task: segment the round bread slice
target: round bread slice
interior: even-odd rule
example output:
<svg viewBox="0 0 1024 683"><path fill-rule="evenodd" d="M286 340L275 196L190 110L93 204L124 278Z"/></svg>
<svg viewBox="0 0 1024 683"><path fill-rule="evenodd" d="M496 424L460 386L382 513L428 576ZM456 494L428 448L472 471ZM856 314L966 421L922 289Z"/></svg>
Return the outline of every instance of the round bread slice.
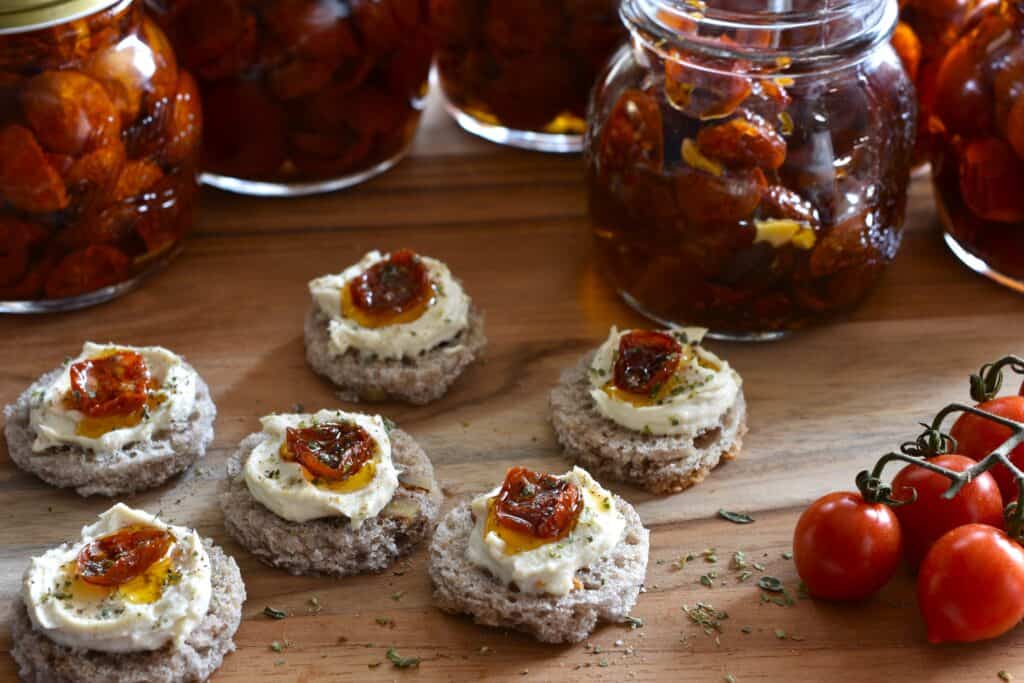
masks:
<svg viewBox="0 0 1024 683"><path fill-rule="evenodd" d="M307 315L305 323L305 344L307 361L314 371L327 378L340 388L339 396L344 400L373 402L392 399L422 405L441 398L467 367L481 356L487 342L484 330L484 316L480 313L471 309L468 327L454 338L412 359L380 359L351 349L338 356L331 349L328 329L329 319L314 305Z"/></svg>
<svg viewBox="0 0 1024 683"><path fill-rule="evenodd" d="M132 653L111 653L70 648L55 642L34 628L21 598L17 598L13 607L11 655L18 665L20 678L27 683L180 683L207 680L222 663L224 656L235 649L233 637L240 623L242 606L246 598L245 588L237 563L208 539L203 541L210 558L212 574L212 591L210 605L206 615L180 647L169 644L158 650Z"/></svg>
<svg viewBox="0 0 1024 683"><path fill-rule="evenodd" d="M608 555L577 571L576 576L583 587L563 596L524 593L501 583L489 572L471 563L465 556L475 521L468 500L451 510L436 528L430 549L429 572L434 587L433 598L435 605L446 612L470 614L478 624L527 632L544 643L580 642L591 634L598 622L619 623L625 620L636 602L645 577L649 550L649 534L631 504L615 495L615 503L625 516L626 525L621 539Z"/></svg>
<svg viewBox="0 0 1024 683"><path fill-rule="evenodd" d="M339 576L383 571L409 552L429 534L440 510L442 495L429 458L411 436L396 427L390 431L393 461L399 473L399 485L392 500L377 516L368 519L357 529L352 528L347 517L322 518L299 523L283 519L257 501L250 493L243 475L244 466L253 450L269 436L260 432L247 436L227 464L227 476L220 497L226 528L234 538L266 564L283 569L293 574L321 574Z"/></svg>
<svg viewBox="0 0 1024 683"><path fill-rule="evenodd" d="M551 420L559 442L568 456L596 475L602 475L634 484L654 493L663 494L679 492L704 480L708 473L722 461L735 459L741 450L743 438L747 431L745 398L740 390L736 400L722 415L716 427L697 433L664 436L641 433L621 426L599 413L590 394L591 386L589 370L594 355L592 351L583 357L579 363L563 373L560 382L550 395Z"/></svg>
<svg viewBox="0 0 1024 683"><path fill-rule="evenodd" d="M125 496L156 487L185 470L205 455L207 447L213 438L216 410L207 385L197 373L194 410L187 420L173 422L168 429L155 433L152 440L128 445L123 449L94 451L73 445L55 446L40 452L31 450L36 435L30 424L31 397L48 388L66 368L61 367L42 376L21 395L16 402L4 408L6 423L4 432L11 460L22 469L57 487L74 488L79 495Z"/></svg>

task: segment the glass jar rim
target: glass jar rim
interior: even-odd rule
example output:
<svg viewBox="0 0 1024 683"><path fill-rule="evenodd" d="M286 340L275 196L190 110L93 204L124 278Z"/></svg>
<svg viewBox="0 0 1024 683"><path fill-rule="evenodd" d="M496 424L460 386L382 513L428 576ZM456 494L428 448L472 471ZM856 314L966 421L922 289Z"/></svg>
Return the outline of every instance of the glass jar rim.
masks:
<svg viewBox="0 0 1024 683"><path fill-rule="evenodd" d="M136 0L19 0L0 10L0 35L23 33L53 27L103 11L115 6L129 6Z"/></svg>
<svg viewBox="0 0 1024 683"><path fill-rule="evenodd" d="M817 71L861 61L879 45L888 41L898 21L898 3L894 0L828 0L816 9L791 9L793 0L764 0L764 8L745 11L722 9L702 0L623 0L620 10L623 20L634 36L659 52L674 47L716 58L736 60L740 59L771 71L784 64L788 67L800 64ZM747 42L739 40L722 41L717 37L728 31L735 36L746 36ZM678 27L689 24L694 30L685 32ZM814 36L817 40L808 40L803 36Z"/></svg>

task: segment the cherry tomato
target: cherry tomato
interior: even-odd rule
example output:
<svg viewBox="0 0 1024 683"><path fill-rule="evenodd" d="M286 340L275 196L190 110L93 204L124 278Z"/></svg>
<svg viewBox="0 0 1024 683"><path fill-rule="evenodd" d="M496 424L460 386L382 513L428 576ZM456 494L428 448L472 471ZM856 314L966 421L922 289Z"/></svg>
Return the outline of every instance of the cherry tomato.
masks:
<svg viewBox="0 0 1024 683"><path fill-rule="evenodd" d="M794 531L793 552L797 571L812 596L832 600L859 600L869 597L889 581L898 567L902 550L901 530L895 514L887 505L867 503L857 492L833 492L815 501L801 516Z"/></svg>
<svg viewBox="0 0 1024 683"><path fill-rule="evenodd" d="M287 428L286 433L286 446L289 453L313 476L332 481L345 481L354 475L373 457L376 447L374 441L368 432L354 423L330 423L302 429Z"/></svg>
<svg viewBox="0 0 1024 683"><path fill-rule="evenodd" d="M582 494L577 486L552 475L539 473L523 467L514 467L509 469L502 487L495 500L494 508L498 523L508 528L540 538L560 539L571 531L582 508Z"/></svg>
<svg viewBox="0 0 1024 683"><path fill-rule="evenodd" d="M903 534L905 556L912 567L917 568L930 548L939 538L952 529L971 523L987 524L997 528L1004 528L1003 503L998 484L993 476L986 471L963 487L951 501L942 497L951 484L949 478L912 464L902 469L894 479L892 485L893 493L897 498L906 499L916 493L916 501L894 509ZM961 455L946 454L930 458L926 462L957 472L964 472L977 462Z"/></svg>
<svg viewBox="0 0 1024 683"><path fill-rule="evenodd" d="M967 457L979 461L990 453L1011 436L1011 430L988 419L968 413L963 413L952 427L950 435L956 440L958 452ZM977 408L1004 418L1016 421L1024 422L1024 396L1004 396L982 403ZM1018 499L1018 487L1010 471L1002 465L997 465L989 471L998 483L1005 504ZM1024 468L1024 443L1010 452L1010 459L1016 466Z"/></svg>
<svg viewBox="0 0 1024 683"><path fill-rule="evenodd" d="M982 524L968 524L950 531L937 541L924 559L918 579L918 596L919 606L927 627L929 641L935 643L951 641L968 642L994 638L1014 628L1024 617L1024 549L1001 530Z"/></svg>
<svg viewBox="0 0 1024 683"><path fill-rule="evenodd" d="M165 555L174 541L173 536L165 530L148 527L129 527L96 539L84 547L77 556L77 572L80 578L87 583L103 586L118 586L142 574Z"/></svg>

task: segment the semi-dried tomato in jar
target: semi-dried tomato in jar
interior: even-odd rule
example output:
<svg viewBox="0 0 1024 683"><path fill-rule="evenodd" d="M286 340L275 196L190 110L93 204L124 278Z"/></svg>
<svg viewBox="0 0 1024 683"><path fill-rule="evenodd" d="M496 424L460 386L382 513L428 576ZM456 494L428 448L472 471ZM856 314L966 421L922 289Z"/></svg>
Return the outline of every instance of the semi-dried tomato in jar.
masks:
<svg viewBox="0 0 1024 683"><path fill-rule="evenodd" d="M182 64L197 76L203 100L205 127L201 180L220 189L265 196L294 196L335 190L360 183L389 169L403 158L416 132L425 101L433 45L427 14L429 0L145 0L153 16L167 32Z"/></svg>
<svg viewBox="0 0 1024 683"><path fill-rule="evenodd" d="M611 282L631 305L655 320L704 326L723 339L771 339L857 306L899 249L914 142L916 115L913 87L889 41L897 16L897 6L884 0L851 0L833 5L807 1L745 0L625 0L622 11L632 35L631 46L617 53L592 98L585 152L590 208L599 261Z"/></svg>
<svg viewBox="0 0 1024 683"><path fill-rule="evenodd" d="M430 0L431 19L438 48L436 64L449 110L464 129L494 142L548 152L580 152L585 125L588 93L610 56L625 40L627 33L618 16L618 0Z"/></svg>
<svg viewBox="0 0 1024 683"><path fill-rule="evenodd" d="M976 9L996 0L900 0L900 20L893 34L892 43L916 87L918 95L919 117L917 145L914 162L921 165L927 163L929 135L927 123L932 113L935 97L938 72L942 60Z"/></svg>
<svg viewBox="0 0 1024 683"><path fill-rule="evenodd" d="M935 193L948 245L963 263L1008 287L1024 292L1024 2L1006 0L977 12L943 60L937 75L934 111L929 123Z"/></svg>
<svg viewBox="0 0 1024 683"><path fill-rule="evenodd" d="M26 0L0 12L0 312L33 312L71 309L104 301L126 291L175 255L192 222L201 116L196 84L188 72L179 68L165 35L143 13L140 0Z"/></svg>

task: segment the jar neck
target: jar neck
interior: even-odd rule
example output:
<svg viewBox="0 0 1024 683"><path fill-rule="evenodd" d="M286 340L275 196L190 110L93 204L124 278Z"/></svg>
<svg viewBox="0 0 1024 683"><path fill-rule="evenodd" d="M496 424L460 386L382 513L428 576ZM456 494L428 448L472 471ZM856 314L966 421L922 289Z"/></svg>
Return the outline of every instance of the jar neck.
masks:
<svg viewBox="0 0 1024 683"><path fill-rule="evenodd" d="M780 64L799 72L800 68L817 69L858 61L889 39L898 19L897 0L706 0L623 0L621 14L635 41L639 41L645 48L657 51L676 50L717 59L741 60L749 64L751 70L777 71Z"/></svg>

